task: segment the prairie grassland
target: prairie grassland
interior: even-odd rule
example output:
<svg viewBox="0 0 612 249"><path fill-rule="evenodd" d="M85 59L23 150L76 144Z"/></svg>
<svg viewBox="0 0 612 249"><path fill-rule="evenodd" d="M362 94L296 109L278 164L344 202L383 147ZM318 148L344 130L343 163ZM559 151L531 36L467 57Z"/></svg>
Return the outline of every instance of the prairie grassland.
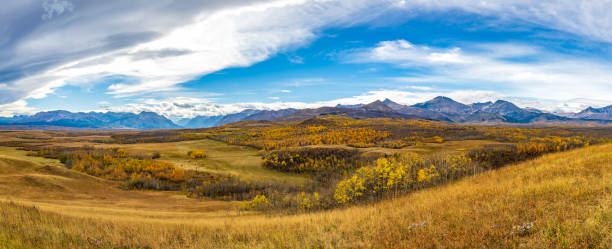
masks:
<svg viewBox="0 0 612 249"><path fill-rule="evenodd" d="M146 215L113 217L94 209L87 215L70 215L71 211L31 202L21 202L18 195L12 197L13 202L1 202L0 207L0 248L612 248L612 153L612 144L604 144L561 153L551 154L533 160L466 178L451 184L428 189L374 204L354 206L330 211L288 216L277 215L245 214L238 216L228 213L229 217L208 217L188 222L180 218L181 212L166 222ZM164 203L148 202L150 210ZM124 207L138 213L142 207Z"/></svg>
<svg viewBox="0 0 612 249"><path fill-rule="evenodd" d="M123 148L132 153L152 153L159 152L162 157L158 160L170 162L179 167L186 169L205 171L213 173L228 174L235 176L247 181L254 180L269 180L286 183L300 184L304 184L310 181L307 176L296 174L280 172L261 167L262 159L257 150L246 146L231 145L218 141L207 139L176 142L150 143L126 144L120 144L98 143L90 141L89 138L96 138L104 136L88 136L66 137L66 139L54 137L45 144L49 145L67 147L74 147L91 146L105 148ZM27 160L37 160L44 164L49 164L48 159L31 157L24 158L27 152L18 150L12 147L4 147L0 146L0 155L5 155L18 156ZM207 153L207 158L203 159L191 159L187 156L187 152L194 149L203 150ZM4 138L11 141L20 141L16 136L24 135L22 133L8 132L5 134L0 134L0 139ZM42 142L33 140L29 144L37 144ZM38 137L42 136L46 133L36 134Z"/></svg>
<svg viewBox="0 0 612 249"><path fill-rule="evenodd" d="M113 144L95 145L106 147L117 147L124 148L131 152L143 152L147 153L160 152L162 157L159 160L170 162L177 166L187 169L200 170L215 173L230 174L239 177L244 180L271 180L290 183L301 184L308 182L309 180L306 176L295 174L280 172L268 169L262 167L262 160L261 156L257 154L257 150L249 147L232 145L217 141L208 139L196 140L176 142L158 143L122 144ZM207 157L203 159L191 159L187 156L187 152L196 149L206 151Z"/></svg>

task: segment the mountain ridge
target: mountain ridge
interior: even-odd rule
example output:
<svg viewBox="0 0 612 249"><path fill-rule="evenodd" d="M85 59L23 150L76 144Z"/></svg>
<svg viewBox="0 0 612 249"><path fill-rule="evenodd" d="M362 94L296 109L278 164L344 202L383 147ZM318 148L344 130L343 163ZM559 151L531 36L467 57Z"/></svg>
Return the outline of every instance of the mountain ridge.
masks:
<svg viewBox="0 0 612 249"><path fill-rule="evenodd" d="M387 98L382 101L378 100L366 104L338 105L331 107L325 107L301 109L290 108L277 110L268 110L246 109L240 112L226 115L202 116L180 120L178 125L167 118L154 112L142 112L137 114L125 112L72 112L61 110L39 112L31 116L0 117L0 125L27 126L39 127L46 126L103 129L161 129L184 128L204 128L220 126L231 123L248 120L261 121L301 121L313 117L329 115L344 115L355 119L372 118L386 118L423 119L459 123L479 123L488 124L511 123L518 124L541 123L556 123L571 122L579 124L583 122L597 122L608 123L612 122L612 105L599 108L589 107L579 112L562 115L558 115L532 108L521 108L509 101L501 100L468 104L464 104L444 96L438 96L430 100L412 105L402 105Z"/></svg>

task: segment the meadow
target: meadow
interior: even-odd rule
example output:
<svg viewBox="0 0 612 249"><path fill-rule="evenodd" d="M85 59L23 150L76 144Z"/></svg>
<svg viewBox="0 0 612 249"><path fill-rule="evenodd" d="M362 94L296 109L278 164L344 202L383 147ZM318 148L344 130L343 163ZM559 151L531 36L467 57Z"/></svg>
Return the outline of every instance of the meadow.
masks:
<svg viewBox="0 0 612 249"><path fill-rule="evenodd" d="M605 128L566 127L494 127L462 126L430 121L378 119L355 120L342 117L327 117L299 122L243 122L212 129L140 131L0 131L0 248L610 248L612 244L612 180L612 134ZM172 188L158 188L159 184L170 184Z"/></svg>

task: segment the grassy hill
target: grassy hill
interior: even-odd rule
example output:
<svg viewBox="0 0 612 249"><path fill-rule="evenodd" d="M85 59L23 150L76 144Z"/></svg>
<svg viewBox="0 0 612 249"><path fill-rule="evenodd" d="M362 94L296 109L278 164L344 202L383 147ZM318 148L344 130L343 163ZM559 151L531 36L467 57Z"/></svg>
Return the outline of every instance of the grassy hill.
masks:
<svg viewBox="0 0 612 249"><path fill-rule="evenodd" d="M4 201L0 202L0 248L612 248L612 143L548 155L540 158L468 178L443 186L428 189L374 204L363 205L323 212L289 216L275 216L252 213L238 213L230 208L206 208L214 203L182 199L171 193L140 191L119 191L109 182L89 179L86 175L68 171L58 166L46 166L15 157L0 157L0 196ZM67 191L73 194L63 196ZM42 197L59 195L53 198Z"/></svg>

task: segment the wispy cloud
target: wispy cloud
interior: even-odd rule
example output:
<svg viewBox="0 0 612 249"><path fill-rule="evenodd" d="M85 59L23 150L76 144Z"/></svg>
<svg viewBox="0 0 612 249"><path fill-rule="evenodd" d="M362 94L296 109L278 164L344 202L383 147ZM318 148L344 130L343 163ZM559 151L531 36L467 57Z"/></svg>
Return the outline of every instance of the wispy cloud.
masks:
<svg viewBox="0 0 612 249"><path fill-rule="evenodd" d="M64 0L46 0L42 2L42 7L44 11L43 15L40 17L44 20L47 20L53 18L54 16L58 16L63 14L65 12L70 12L74 11L74 6L71 2Z"/></svg>
<svg viewBox="0 0 612 249"><path fill-rule="evenodd" d="M502 0L490 0L486 1L478 0L441 0L437 1L423 0L400 0L395 2L396 7L412 10L427 11L437 11L460 10L485 16L497 17L505 21L512 20L518 20L554 29L581 36L589 37L591 39L611 43L612 41L612 15L608 14L612 11L612 1L604 0L542 0L538 1L526 0L516 0L512 1Z"/></svg>
<svg viewBox="0 0 612 249"><path fill-rule="evenodd" d="M193 16L191 23L181 23L170 30L165 26L149 25L144 31L120 33L120 29L137 28L139 26L113 27L105 26L102 32L111 32L119 33L108 36L114 49L100 48L93 47L97 53L74 56L63 55L67 62L10 82L16 88L11 94L12 98L32 98L43 97L58 87L68 84L81 84L92 79L120 75L136 80L132 82L121 82L109 86L107 93L118 96L127 96L154 91L174 91L180 83L230 67L246 67L264 60L277 53L305 45L317 37L316 30L332 23L336 25L351 25L371 17L365 14L358 18L354 15L378 4L366 0L352 1L325 1L280 0L276 1L245 2L240 6L229 8L205 9L206 5L199 6L202 12ZM58 29L58 31L18 44L25 51L35 51L37 56L48 53L61 43L57 40L75 36ZM54 0L48 4L50 16L71 10L69 2ZM85 47L80 42L71 40L62 46ZM80 31L93 29L84 23L76 28ZM297 63L303 62L303 58L293 56L292 60ZM143 17L126 13L124 15L136 19ZM68 26L65 30L74 31L75 27ZM213 2L208 4L213 6L219 3ZM99 38L94 42L106 41ZM175 20L165 20L171 23Z"/></svg>
<svg viewBox="0 0 612 249"><path fill-rule="evenodd" d="M304 62L304 58L296 55L292 56L288 56L287 58L289 62L296 64L303 64Z"/></svg>

